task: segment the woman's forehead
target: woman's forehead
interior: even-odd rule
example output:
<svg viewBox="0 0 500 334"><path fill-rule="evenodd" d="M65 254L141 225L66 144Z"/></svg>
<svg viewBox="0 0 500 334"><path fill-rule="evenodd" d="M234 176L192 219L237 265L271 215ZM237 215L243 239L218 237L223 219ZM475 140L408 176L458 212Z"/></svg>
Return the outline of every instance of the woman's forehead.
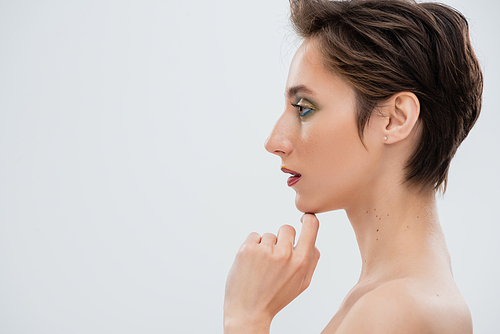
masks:
<svg viewBox="0 0 500 334"><path fill-rule="evenodd" d="M324 63L324 59L321 53L318 41L314 39L306 39L297 50L293 58L291 63L287 81L287 92L293 91L293 87L300 87L304 86L317 93L325 92L350 87L346 80L337 75L331 70L326 67Z"/></svg>

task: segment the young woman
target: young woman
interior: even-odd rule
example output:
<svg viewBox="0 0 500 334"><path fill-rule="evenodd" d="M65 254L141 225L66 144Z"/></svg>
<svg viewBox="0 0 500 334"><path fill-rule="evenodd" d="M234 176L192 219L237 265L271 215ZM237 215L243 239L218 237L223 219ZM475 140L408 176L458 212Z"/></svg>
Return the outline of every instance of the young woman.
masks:
<svg viewBox="0 0 500 334"><path fill-rule="evenodd" d="M291 174L287 184L296 191L296 207L303 212L301 233L295 243L295 230L290 226L282 226L276 235L251 233L241 247L227 280L224 308L225 333L268 333L273 317L308 286L319 258L315 243L319 223L314 213L344 209L354 229L362 258L362 268L359 280L345 298L339 309L322 333L357 333L473 333L469 310L453 279L449 256L438 218L435 197L437 191L445 189L449 164L458 147L475 123L481 107L482 74L468 37L468 26L464 17L454 9L438 4L398 0L304 1L291 2L292 20L296 30L304 39L291 64L286 89L286 108L266 142L266 150L282 158L283 172Z"/></svg>

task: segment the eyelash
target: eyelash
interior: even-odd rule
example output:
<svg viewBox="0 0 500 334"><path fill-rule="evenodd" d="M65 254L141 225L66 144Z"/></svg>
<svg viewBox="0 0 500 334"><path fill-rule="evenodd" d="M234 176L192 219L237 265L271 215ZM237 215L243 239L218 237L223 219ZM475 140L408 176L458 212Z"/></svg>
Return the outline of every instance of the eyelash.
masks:
<svg viewBox="0 0 500 334"><path fill-rule="evenodd" d="M297 104L290 104L294 107L298 109L300 113L299 112L299 117L303 117L309 114L314 111L314 109L306 107L301 106ZM304 110L306 111L303 111Z"/></svg>

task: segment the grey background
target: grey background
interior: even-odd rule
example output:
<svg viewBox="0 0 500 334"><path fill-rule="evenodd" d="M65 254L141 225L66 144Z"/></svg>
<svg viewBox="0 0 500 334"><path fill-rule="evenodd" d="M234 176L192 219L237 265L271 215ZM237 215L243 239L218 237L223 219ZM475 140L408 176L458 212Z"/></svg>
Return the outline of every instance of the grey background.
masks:
<svg viewBox="0 0 500 334"><path fill-rule="evenodd" d="M284 106L283 91L290 60L298 43L287 22L288 1L0 1L0 333L221 333L224 284L236 250L249 232L275 232L284 222L300 228L300 213L294 208L294 192L286 187L286 176L279 171L279 159L265 152L263 143ZM497 210L500 204L499 117L497 103L500 85L499 6L496 1L444 1L460 10L470 19L472 40L485 73L484 107L478 123L460 149L451 168L448 192L439 202L440 215L453 261L455 278L471 309L476 333L498 333L500 228ZM321 227L318 243L322 256L310 288L276 317L272 329L274 333L318 333L325 326L359 275L360 261L353 233L343 211L320 215Z"/></svg>

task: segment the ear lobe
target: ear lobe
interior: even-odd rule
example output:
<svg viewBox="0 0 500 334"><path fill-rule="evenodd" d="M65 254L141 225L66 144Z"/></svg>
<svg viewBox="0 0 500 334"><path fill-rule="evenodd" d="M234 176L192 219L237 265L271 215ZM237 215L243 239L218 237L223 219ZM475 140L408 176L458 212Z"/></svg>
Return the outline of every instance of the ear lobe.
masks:
<svg viewBox="0 0 500 334"><path fill-rule="evenodd" d="M420 108L419 100L414 93L408 92L401 92L392 96L389 101L390 103L385 111L388 120L384 129L383 137L388 139L383 141L386 143L394 143L402 140L408 137L413 129L415 128L419 116Z"/></svg>

